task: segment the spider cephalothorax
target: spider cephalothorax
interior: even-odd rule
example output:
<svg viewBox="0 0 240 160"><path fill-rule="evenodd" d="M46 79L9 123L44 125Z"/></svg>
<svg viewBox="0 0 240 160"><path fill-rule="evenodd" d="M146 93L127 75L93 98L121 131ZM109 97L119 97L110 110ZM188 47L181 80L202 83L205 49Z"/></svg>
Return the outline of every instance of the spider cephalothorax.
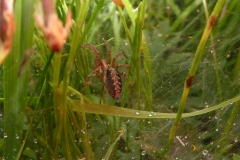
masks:
<svg viewBox="0 0 240 160"><path fill-rule="evenodd" d="M133 87L127 76L125 72L118 72L118 68L120 67L124 67L129 68L130 66L126 64L116 64L116 60L118 56L123 55L127 58L126 54L122 51L117 54L111 60L111 51L107 41L105 42L106 46L108 55L108 60L106 61L105 59L101 59L99 50L98 50L93 46L89 44L86 44L82 45L82 48L87 48L94 54L96 59L94 65L94 71L88 75L84 84L82 91L85 89L88 84L92 84L89 81L90 78L95 75L103 84L102 91L101 90L100 104L101 102L102 95L104 88L108 91L108 92L110 96L117 100L120 98L122 90L122 83L120 75L123 75L127 81L130 87L130 102L131 100L131 99Z"/></svg>

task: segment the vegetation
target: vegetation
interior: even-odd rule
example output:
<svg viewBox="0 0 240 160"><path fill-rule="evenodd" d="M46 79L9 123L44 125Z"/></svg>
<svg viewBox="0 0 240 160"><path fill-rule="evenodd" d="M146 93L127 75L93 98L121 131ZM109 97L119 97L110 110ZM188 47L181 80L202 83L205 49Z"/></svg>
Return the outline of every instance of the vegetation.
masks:
<svg viewBox="0 0 240 160"><path fill-rule="evenodd" d="M239 88L240 54L239 49L238 26L240 10L240 5L237 0L228 1L222 0L215 0L207 3L203 0L166 1L144 0L122 0L125 7L118 6L110 0L65 0L56 0L54 12L65 26L72 25L63 48L57 48L51 45L41 27L35 23L36 15L43 15L37 10L43 6L39 1L25 0L26 1L14 0L14 13L16 28L11 51L1 67L1 74L0 83L4 86L0 90L1 99L0 112L0 158L5 159L101 159L226 159L239 159L239 111L240 101ZM91 82L86 82L86 78L94 71L94 64L96 56L86 48L80 46L84 44L91 44L99 50L101 58L107 60L108 56L105 41L109 42L112 58L121 51L125 52L128 58L120 55L117 59L117 64L128 64L131 68L119 67L117 71L126 73L127 77L133 86L133 91L129 86L128 81L122 75L122 93L120 100L114 100L106 91L102 91L102 81L94 75L90 78ZM72 21L68 20L69 10L72 14ZM81 89L87 84L86 90Z"/></svg>

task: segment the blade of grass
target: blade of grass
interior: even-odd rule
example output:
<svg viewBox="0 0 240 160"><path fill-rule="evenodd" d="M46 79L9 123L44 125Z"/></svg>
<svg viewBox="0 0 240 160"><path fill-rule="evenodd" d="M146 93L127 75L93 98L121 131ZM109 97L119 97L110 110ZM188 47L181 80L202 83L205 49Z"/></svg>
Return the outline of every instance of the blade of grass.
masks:
<svg viewBox="0 0 240 160"><path fill-rule="evenodd" d="M176 4L174 0L167 0L167 3L171 8L176 15L179 16L179 15L181 12L181 11L178 5Z"/></svg>
<svg viewBox="0 0 240 160"><path fill-rule="evenodd" d="M85 38L85 37L91 28L94 20L96 17L98 13L103 6L103 4L104 0L100 0L98 3L91 16L82 34L79 41L79 46L82 44Z"/></svg>
<svg viewBox="0 0 240 160"><path fill-rule="evenodd" d="M25 64L21 75L18 79L16 73L17 71L18 73L20 62L23 59L27 49L31 48L33 41L33 35L34 25L32 16L33 10L33 1L26 1L22 2L18 0L15 4L15 18L17 22L17 28L14 39L13 46L11 53L9 57L4 64L4 94L5 100L4 98L5 103L4 107L6 107L4 114L5 118L4 123L6 123L4 127L4 133L8 136L5 140L6 145L4 145L4 157L15 157L18 159L21 155L21 148L18 152L14 151L19 149L19 144L21 144L23 124L24 122L24 115L26 111L28 85L30 60L28 60ZM16 155L10 155L12 151ZM23 20L22 17L26 17Z"/></svg>
<svg viewBox="0 0 240 160"><path fill-rule="evenodd" d="M20 159L20 158L22 154L27 141L26 141L29 135L30 131L30 129L28 129L26 133L24 139L23 137L23 142L20 148L19 149L16 159L16 160ZM31 119L30 125L32 125L32 121Z"/></svg>
<svg viewBox="0 0 240 160"><path fill-rule="evenodd" d="M81 101L80 104L81 102L80 108L81 112L78 112L80 116L81 120L82 129L83 135L83 142L85 150L84 150L86 158L87 159L94 159L94 155L89 142L90 142L89 137L87 131L87 123L85 109L83 106L85 105L83 105L84 103L82 99Z"/></svg>
<svg viewBox="0 0 240 160"><path fill-rule="evenodd" d="M76 24L73 33L73 37L71 42L71 46L69 56L66 65L64 73L62 90L61 97L61 106L59 109L59 113L61 121L58 125L63 126L63 140L60 142L62 142L63 150L65 150L65 154L67 158L71 158L71 152L69 146L70 141L69 143L68 137L70 133L68 135L67 127L68 123L67 122L67 92L69 84L70 75L75 55L77 52L77 50L81 44L78 43L84 23L85 20L88 12L89 10L91 0L87 1L81 1L81 4L80 9L77 15ZM58 140L61 136L62 132L61 128L59 128L58 135ZM91 154L84 156L89 156L93 155L91 150ZM55 151L55 156L57 156L56 153Z"/></svg>
<svg viewBox="0 0 240 160"><path fill-rule="evenodd" d="M144 17L146 2L145 0L139 4L138 13L137 17L135 21L135 29L134 33L133 42L132 55L130 65L131 66L130 71L131 69L130 73L132 74L136 73L135 91L137 94L137 105L139 110L140 108L141 90L141 86L142 80L140 77L140 50L142 43L142 30L144 23ZM130 81L132 81L132 75L130 78Z"/></svg>
<svg viewBox="0 0 240 160"><path fill-rule="evenodd" d="M81 34L82 28L88 12L90 4L90 1L81 1L81 4L79 12L77 16L77 18L75 28L73 32L73 36L71 44L71 47L67 63L65 68L63 80L63 84L62 101L63 109L65 109L66 111L67 99L67 92L68 86L71 70L73 63L74 58L78 48L80 44L78 42Z"/></svg>
<svg viewBox="0 0 240 160"><path fill-rule="evenodd" d="M219 102L223 101L222 100L222 90L219 73L219 69L218 62L216 54L216 50L214 46L215 45L214 40L212 33L210 33L211 47L212 45L211 49L212 47L211 51L213 58L214 62L214 66L217 82L217 86ZM209 17L209 13L208 13L206 0L203 0L203 4L206 18L208 21Z"/></svg>
<svg viewBox="0 0 240 160"><path fill-rule="evenodd" d="M16 31L14 35L12 49L9 55L6 59L3 65L4 93L4 134L3 157L6 159L16 159L18 151L21 145L21 138L15 138L22 136L23 124L25 109L23 105L25 101L21 101L19 93L23 93L24 91L22 87L20 92L19 90L20 86L18 86L18 72L20 63L21 45L21 33L22 13L22 1L17 0L15 3L14 11L16 23Z"/></svg>
<svg viewBox="0 0 240 160"><path fill-rule="evenodd" d="M62 119L61 117L59 108L61 108L61 101L58 100L61 98L61 92L59 88L59 79L61 63L62 53L60 53L55 56L53 66L54 66L53 83L53 94L54 108L55 118L55 122L59 122L60 123L56 123L56 140L54 145L55 145L54 155L54 159L57 159L60 146L60 142L62 133Z"/></svg>
<svg viewBox="0 0 240 160"><path fill-rule="evenodd" d="M127 10L126 11L130 18L132 23L133 23L133 26L135 26L135 20L137 16L134 12L133 14L133 10L134 10L131 3L130 4L129 0L122 0L122 1L125 5L125 7L123 7Z"/></svg>
<svg viewBox="0 0 240 160"><path fill-rule="evenodd" d="M22 19L21 26L21 35L25 35L23 36L21 36L21 53L22 53L19 58L21 60L23 60L24 57L26 52L33 44L33 38L34 26L33 15L32 17L33 11L33 6L34 2L31 0L27 0L22 2L22 17L25 17ZM23 114L26 114L26 106L28 101L27 96L28 92L29 76L31 59L29 58L27 62L25 64L20 77L19 76L18 82L19 100L21 108ZM16 159L20 159L23 149L25 143L22 143L22 144L18 152ZM19 116L19 119L22 118L22 122L21 126L23 127L24 119L22 114L20 118ZM19 135L19 137L22 137L22 135Z"/></svg>
<svg viewBox="0 0 240 160"><path fill-rule="evenodd" d="M104 0L102 0L98 2L96 7L95 7L93 12L90 17L90 18L87 23L85 27L84 28L83 32L80 36L78 46L77 44L78 48L77 50L79 50L80 47L87 35L88 34L89 36L90 30L95 28L91 26L94 25L94 21L98 14L101 9L102 9ZM78 60L74 62L76 63L75 64L82 80L84 81L88 74L87 73L87 69L89 65L88 62L89 62L88 58L89 58L88 54L78 54L80 55L76 55L76 57L74 57ZM85 93L89 94L90 93L88 89L88 87L85 91ZM75 74L77 73L73 73L73 77L77 77L80 76ZM76 86L77 89L80 86ZM74 83L74 81L71 82Z"/></svg>
<svg viewBox="0 0 240 160"><path fill-rule="evenodd" d="M173 23L171 27L171 31L175 31L179 26L184 19L191 14L191 12L195 11L197 7L201 4L202 0L194 0L196 1L192 1L192 3L185 9L184 10L178 17L174 23Z"/></svg>
<svg viewBox="0 0 240 160"><path fill-rule="evenodd" d="M28 101L28 104L30 104L32 100L35 95L35 94L39 88L41 84L43 84L44 79L46 74L48 70L48 68L51 63L51 61L54 55L54 52L51 52L51 53L45 66L44 67L44 68L41 74L35 87Z"/></svg>
<svg viewBox="0 0 240 160"><path fill-rule="evenodd" d="M175 118L177 114L175 113L166 113L152 112L139 110L124 108L117 107L115 106L103 105L91 103L85 103L83 108L86 113L99 114L111 116L125 117L130 118L149 118L153 119L164 118ZM200 110L193 112L187 113L183 113L182 116L184 118L190 117L197 116L211 112L222 108L232 104L240 100L240 95L233 98L218 104L219 105L217 105ZM75 106L74 106L73 110L81 112L81 110L79 110L80 105L81 107L80 101L77 101L77 100L73 102L77 105Z"/></svg>
<svg viewBox="0 0 240 160"><path fill-rule="evenodd" d="M130 30L128 29L126 21L123 15L122 8L120 7L118 7L119 14L123 24L124 29L126 33L129 43L131 48L133 48L133 45L132 42L133 44L132 40Z"/></svg>
<svg viewBox="0 0 240 160"><path fill-rule="evenodd" d="M188 75L186 79L184 84L184 88L180 102L178 109L178 112L175 120L174 123L171 128L168 140L162 152L161 151L161 156L164 156L168 151L173 141L175 133L176 133L178 126L179 126L183 111L184 111L185 104L188 96L189 90L191 86L199 63L201 59L203 50L207 40L211 32L213 26L221 10L223 5L225 2L225 0L218 0L214 8L204 30L204 32L197 48L193 62Z"/></svg>
<svg viewBox="0 0 240 160"><path fill-rule="evenodd" d="M153 82L152 77L152 64L150 56L150 52L148 47L147 42L144 36L143 37L143 47L144 63L144 68L146 75L146 83L147 87L146 88L147 92L146 101L147 99L147 104L146 104L148 111L151 111L152 109L152 100L153 102L152 95L152 80Z"/></svg>
<svg viewBox="0 0 240 160"><path fill-rule="evenodd" d="M121 132L115 140L108 149L106 154L103 159L106 160L108 160L109 159L112 152L115 146L120 138L124 132Z"/></svg>

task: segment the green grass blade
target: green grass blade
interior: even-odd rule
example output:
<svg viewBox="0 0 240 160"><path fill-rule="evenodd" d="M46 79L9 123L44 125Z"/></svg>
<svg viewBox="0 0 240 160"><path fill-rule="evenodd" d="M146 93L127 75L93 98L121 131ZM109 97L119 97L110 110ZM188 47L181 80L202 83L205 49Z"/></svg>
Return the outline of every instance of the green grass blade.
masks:
<svg viewBox="0 0 240 160"><path fill-rule="evenodd" d="M43 72L42 72L38 81L35 88L34 89L31 95L29 101L28 99L28 104L30 104L35 94L39 88L41 84L43 84L44 79L46 74L47 74L49 65L51 64L51 61L54 55L54 53L52 52L49 57L47 63L46 61L46 65L44 67Z"/></svg>
<svg viewBox="0 0 240 160"><path fill-rule="evenodd" d="M112 152L115 146L120 138L124 132L121 132L111 145L108 150L105 156L104 155L104 160L108 160L109 159Z"/></svg>
<svg viewBox="0 0 240 160"><path fill-rule="evenodd" d="M123 24L124 29L126 33L128 40L130 44L131 48L133 48L133 45L132 42L133 44L130 31L128 28L127 23L124 17L123 12L121 7L118 7L119 14Z"/></svg>
<svg viewBox="0 0 240 160"><path fill-rule="evenodd" d="M180 123L180 122L185 105L189 92L191 86L196 72L198 66L202 56L203 50L210 34L213 26L216 21L217 17L221 10L223 5L225 2L225 0L218 0L212 13L206 25L201 39L197 48L193 62L188 75L185 81L184 88L180 102L177 115L173 125L172 126L168 140L162 152L161 153L162 156L166 154L168 151L172 142L173 142L174 136Z"/></svg>
<svg viewBox="0 0 240 160"><path fill-rule="evenodd" d="M6 59L3 65L4 69L3 73L4 79L4 138L3 155L5 159L15 159L15 156L16 158L18 152L16 152L20 147L21 143L21 139L17 139L16 136L21 136L22 134L22 128L23 130L22 122L24 117L23 112L21 105L19 101L18 80L18 75L17 77L19 66L19 59L21 48L20 44L21 36L21 26L22 2L20 1L16 1L15 4L14 12L15 16L16 24L17 27L15 32L13 42L12 49L9 55Z"/></svg>
<svg viewBox="0 0 240 160"><path fill-rule="evenodd" d="M20 77L18 79L18 73L21 60L24 58L27 49L31 48L33 41L33 31L34 27L32 14L33 12L33 1L16 1L14 9L16 24L16 30L13 43L12 50L9 56L4 63L4 125L4 133L5 137L4 142L3 155L5 159L19 159L21 151L19 153L18 150L20 149L22 137L24 118L26 108L29 73L29 69L30 61L25 64Z"/></svg>
<svg viewBox="0 0 240 160"><path fill-rule="evenodd" d="M152 112L139 110L124 108L117 107L115 106L103 105L91 103L85 103L83 109L86 113L99 114L110 116L114 116L132 118L139 118L139 119L143 118L156 119L160 119L175 118L177 114L175 113L166 113ZM184 118L190 117L197 116L211 112L222 108L230 105L240 100L240 95L233 98L213 106L200 110L188 113L183 113L182 116ZM77 101L77 100L73 102L76 104L75 108L73 108L73 110L81 112L77 106L81 106L81 105L80 101Z"/></svg>
<svg viewBox="0 0 240 160"><path fill-rule="evenodd" d="M141 87L142 79L140 76L140 50L142 43L142 30L144 23L144 18L145 8L146 2L144 1L139 4L138 13L138 14L135 21L135 28L133 40L133 46L132 51L131 64L130 62L131 69L130 73L134 75L135 74L136 74L135 91L137 94L137 98L138 108L140 108L141 91Z"/></svg>
<svg viewBox="0 0 240 160"><path fill-rule="evenodd" d="M173 31L175 31L180 25L184 19L188 16L194 11L196 10L196 8L203 2L200 0L195 0L197 1L192 1L192 3L185 9L184 10L178 17L176 21L172 24L171 29Z"/></svg>

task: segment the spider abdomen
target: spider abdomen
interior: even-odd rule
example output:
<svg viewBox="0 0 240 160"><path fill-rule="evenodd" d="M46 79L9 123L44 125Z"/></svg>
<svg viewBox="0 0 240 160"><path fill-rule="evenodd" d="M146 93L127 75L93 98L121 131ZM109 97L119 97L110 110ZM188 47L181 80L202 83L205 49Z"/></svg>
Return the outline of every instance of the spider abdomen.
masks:
<svg viewBox="0 0 240 160"><path fill-rule="evenodd" d="M120 75L114 68L110 67L108 67L106 74L106 81L104 85L105 85L105 87L109 94L110 95L116 100L118 100L120 97L122 89L122 83Z"/></svg>
<svg viewBox="0 0 240 160"><path fill-rule="evenodd" d="M91 77L96 76L103 84L100 97L100 104L101 102L104 89L105 88L110 96L116 100L120 98L122 90L122 83L120 75L122 75L128 83L128 84L130 88L130 105L132 105L131 103L131 99L133 90L133 86L129 79L128 78L125 72L118 72L118 68L120 67L124 67L128 69L130 68L130 65L126 64L117 64L116 59L121 55L125 56L127 59L127 56L123 50L118 53L111 59L111 49L108 44L106 40L105 42L107 50L107 59L101 59L100 52L100 51L90 44L84 44L80 47L85 48L87 48L94 54L95 58L95 62L93 67L94 71L91 72L87 77L85 81L84 86L81 92L83 92L87 85L90 85L91 83L90 81Z"/></svg>

